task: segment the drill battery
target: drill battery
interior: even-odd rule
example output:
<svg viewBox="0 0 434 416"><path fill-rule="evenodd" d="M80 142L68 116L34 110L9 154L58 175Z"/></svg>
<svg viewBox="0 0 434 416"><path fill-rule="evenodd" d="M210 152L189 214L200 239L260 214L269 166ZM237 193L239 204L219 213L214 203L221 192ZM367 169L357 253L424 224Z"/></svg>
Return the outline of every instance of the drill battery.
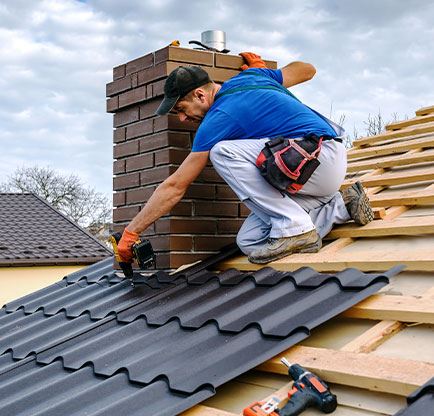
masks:
<svg viewBox="0 0 434 416"><path fill-rule="evenodd" d="M136 260L141 270L142 269L146 269L150 267L155 264L155 255L151 244L149 240L145 239L133 245L132 249L133 251L133 256Z"/></svg>
<svg viewBox="0 0 434 416"><path fill-rule="evenodd" d="M155 255L150 241L145 239L146 240L138 240L132 247L133 257L137 262L141 270L142 269L146 269L150 267L155 264ZM122 262L118 252L117 246L121 238L121 233L115 233L110 236L110 241L112 245L114 254L116 259L126 278L130 279L134 286L134 274L133 270L132 263L126 262Z"/></svg>

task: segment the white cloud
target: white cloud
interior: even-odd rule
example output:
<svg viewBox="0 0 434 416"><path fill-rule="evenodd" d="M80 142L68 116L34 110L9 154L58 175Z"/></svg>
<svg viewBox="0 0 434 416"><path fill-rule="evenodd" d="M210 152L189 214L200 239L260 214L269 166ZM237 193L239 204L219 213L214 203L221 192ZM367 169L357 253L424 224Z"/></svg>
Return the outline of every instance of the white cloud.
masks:
<svg viewBox="0 0 434 416"><path fill-rule="evenodd" d="M314 63L318 73L312 81L294 89L295 93L313 107L329 115L331 108L335 119L344 114L346 118L345 126L351 134L354 126L363 134L363 120L381 110L386 120L393 113L412 116L415 109L434 103L434 92L431 87L434 58L430 50L434 35L434 4L420 0L394 1L390 0L355 2L340 0L299 2L294 0L252 0L245 2L215 1L211 7L209 2L197 0L181 3L174 0L88 0L45 0L34 2L23 0L5 0L0 5L0 62L2 75L0 79L0 178L18 166L37 163L78 174L99 190L109 193L112 185L112 116L105 113L105 84L111 80L111 70L115 66L160 48L177 38L185 47L191 39L199 39L203 30L218 29L227 31L228 47L235 54L244 50L251 50L278 61L280 67L293 60L302 60Z"/></svg>

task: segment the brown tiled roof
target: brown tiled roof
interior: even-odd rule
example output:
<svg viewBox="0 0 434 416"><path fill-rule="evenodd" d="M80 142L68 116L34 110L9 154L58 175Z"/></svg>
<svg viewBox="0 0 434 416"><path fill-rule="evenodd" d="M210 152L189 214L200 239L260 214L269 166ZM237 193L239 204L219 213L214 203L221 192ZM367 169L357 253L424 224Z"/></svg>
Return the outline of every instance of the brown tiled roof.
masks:
<svg viewBox="0 0 434 416"><path fill-rule="evenodd" d="M49 265L82 264L90 264L112 255L110 251L92 236L52 207L47 202L32 194L22 194L0 193L0 266Z"/></svg>

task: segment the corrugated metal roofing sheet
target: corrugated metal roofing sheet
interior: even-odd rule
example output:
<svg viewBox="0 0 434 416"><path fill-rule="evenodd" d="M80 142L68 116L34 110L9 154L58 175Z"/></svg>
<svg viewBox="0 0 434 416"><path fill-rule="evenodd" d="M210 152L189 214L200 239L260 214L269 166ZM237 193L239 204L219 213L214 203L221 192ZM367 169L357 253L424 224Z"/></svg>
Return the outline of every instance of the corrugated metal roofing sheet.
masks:
<svg viewBox="0 0 434 416"><path fill-rule="evenodd" d="M212 395L216 387L270 358L307 337L311 329L373 293L388 283L388 277L398 270L378 275L366 275L352 268L335 275L319 274L312 269L304 268L292 273L265 268L253 273L244 273L233 269L220 274L198 267L171 276L163 272L141 277L144 281L134 287L114 274L104 261L41 291L9 304L0 313L0 375L0 389L9 383L7 375L25 376L24 368L29 368L30 378L37 377L43 398L51 377L58 378L65 387L77 392L76 401L87 394L86 389L77 387L81 378L83 383L98 392L98 383L110 386L119 382L126 397L141 397L139 391L148 396L155 389L159 415L173 415ZM25 409L24 414L37 414L43 410L36 406L31 413L34 401L24 397L2 396L0 391L0 414L16 415L10 409ZM96 397L99 406L82 409L75 414L134 414L130 407L136 404L125 401L122 410L114 411L112 398ZM62 405L64 397L61 393L49 397L49 409ZM71 394L68 398L71 407L78 406ZM104 406L108 409L106 413L98 413ZM54 374L43 372L48 367Z"/></svg>
<svg viewBox="0 0 434 416"><path fill-rule="evenodd" d="M47 203L33 194L20 194L0 193L0 266L43 264L91 264L111 255L110 251L97 240L74 223L57 211Z"/></svg>
<svg viewBox="0 0 434 416"><path fill-rule="evenodd" d="M190 395L186 394L171 392L165 380L157 380L153 383L146 386L131 382L125 372L121 372L109 378L102 378L95 375L91 366L86 366L76 371L70 371L63 368L61 361L57 361L47 366L42 366L32 361L16 368L6 374L0 375L0 414L11 416L57 416L61 415L76 416L90 416L125 415L132 416L155 415L174 415L178 413L178 409L188 408L212 395L210 390L202 390Z"/></svg>
<svg viewBox="0 0 434 416"><path fill-rule="evenodd" d="M434 377L418 389L411 394L407 399L408 407L402 410L395 414L395 416L434 416Z"/></svg>

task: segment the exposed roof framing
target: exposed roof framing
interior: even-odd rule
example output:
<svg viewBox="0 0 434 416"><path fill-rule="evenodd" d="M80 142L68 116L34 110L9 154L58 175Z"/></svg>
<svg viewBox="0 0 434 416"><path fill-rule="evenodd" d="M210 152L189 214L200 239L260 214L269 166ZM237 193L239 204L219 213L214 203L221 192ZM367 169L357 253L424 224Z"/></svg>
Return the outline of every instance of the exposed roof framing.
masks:
<svg viewBox="0 0 434 416"><path fill-rule="evenodd" d="M359 179L363 183L376 211L376 220L362 228L350 223L334 228L326 238L324 247L316 254L296 254L269 264L279 270L292 270L304 265L323 271L339 270L343 267L356 267L366 271L379 270L399 264L405 264L407 268L405 273L410 275L422 271L426 277L434 270L434 111L433 106L416 111L416 118L391 125L384 134L354 141L354 147L348 152L349 158L348 173L344 186L348 186ZM406 396L429 380L434 376L434 361L424 361L416 356L411 359L385 356L376 352L391 343L398 349L398 339L407 339L402 335L413 329L421 328L427 335L434 321L434 279L431 288L416 295L396 293L375 295L344 312L341 316L352 319L372 320L372 325L367 330L338 348L328 348L301 346L293 347L282 354L259 366L259 370L281 375L286 372L279 360L282 355L307 367L331 383L397 395ZM432 409L433 397L432 390L425 389L416 401L398 415L403 416L422 415L421 409ZM242 255L221 263L220 268L235 267L244 270L251 270L257 268ZM406 356L404 352L416 348L418 343L430 342L428 336L427 341L412 339L413 344L402 344L401 355ZM330 323L329 337L340 337ZM282 399L286 393L288 386L281 388ZM386 414L395 414L396 410L389 410ZM366 410L367 414L379 414Z"/></svg>

